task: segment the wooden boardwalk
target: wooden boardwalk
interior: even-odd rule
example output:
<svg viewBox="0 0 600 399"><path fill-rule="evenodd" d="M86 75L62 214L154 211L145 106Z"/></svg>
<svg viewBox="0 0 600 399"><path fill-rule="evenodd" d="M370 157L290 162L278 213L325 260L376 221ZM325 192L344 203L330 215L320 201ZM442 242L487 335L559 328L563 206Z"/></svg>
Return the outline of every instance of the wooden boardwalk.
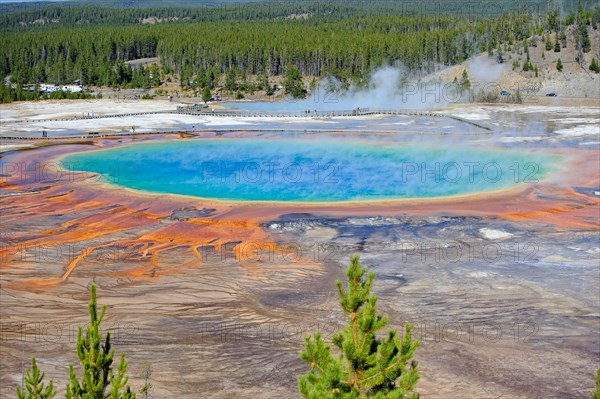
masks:
<svg viewBox="0 0 600 399"><path fill-rule="evenodd" d="M216 109L212 110L205 107L198 107L193 105L191 106L183 106L177 107L177 113L186 114L212 116L217 116L238 117L242 118L251 117L278 118L299 118L314 117L318 118L337 117L345 117L377 115L398 115L428 117L442 117L446 115L434 112L418 110L403 110L381 109L341 110L321 110L299 111L295 110L285 111L270 111L248 110L230 110Z"/></svg>
<svg viewBox="0 0 600 399"><path fill-rule="evenodd" d="M352 110L310 111L261 111L210 109L193 105L191 106L180 106L175 110L154 111L131 113L98 115L67 118L14 120L2 122L3 126L15 124L42 122L56 122L113 118L122 118L134 116L146 116L164 114L174 114L238 118L269 118L273 119L286 118L317 118L322 119L346 117L371 116L404 116L441 118L445 117L469 124L489 132L494 131L491 127L476 121L470 120L447 114L429 111L415 110L371 109ZM54 137L58 139L106 137L128 135L173 133L170 131L159 131L152 133L125 133L99 134L93 133L75 134L68 136ZM49 139L23 136L4 137L0 136L3 139ZM218 131L232 131L241 129L210 129ZM296 130L304 129L272 129L273 131ZM200 130L182 131L182 133L193 133Z"/></svg>
<svg viewBox="0 0 600 399"><path fill-rule="evenodd" d="M469 124L485 130L492 131L491 127L476 121L466 119L451 115L431 111L417 110L372 109L318 111L320 110L304 111L260 111L238 110L210 110L205 107L198 107L194 106L182 106L178 107L177 112L181 114L211 116L246 118L308 118L306 117L319 118L348 117L367 116L402 116L431 117L440 118L445 117Z"/></svg>

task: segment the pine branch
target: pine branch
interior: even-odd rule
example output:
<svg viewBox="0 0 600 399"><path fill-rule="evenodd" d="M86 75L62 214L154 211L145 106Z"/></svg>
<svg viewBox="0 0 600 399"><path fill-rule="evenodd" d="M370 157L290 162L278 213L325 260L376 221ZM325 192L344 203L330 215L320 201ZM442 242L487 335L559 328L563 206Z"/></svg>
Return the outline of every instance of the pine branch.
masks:
<svg viewBox="0 0 600 399"><path fill-rule="evenodd" d="M46 387L44 380L46 373L42 373L37 366L35 358L32 358L32 362L31 369L27 370L24 381L24 387L26 391L22 391L18 385L16 389L18 399L52 399L57 393L53 387L53 382L51 379Z"/></svg>

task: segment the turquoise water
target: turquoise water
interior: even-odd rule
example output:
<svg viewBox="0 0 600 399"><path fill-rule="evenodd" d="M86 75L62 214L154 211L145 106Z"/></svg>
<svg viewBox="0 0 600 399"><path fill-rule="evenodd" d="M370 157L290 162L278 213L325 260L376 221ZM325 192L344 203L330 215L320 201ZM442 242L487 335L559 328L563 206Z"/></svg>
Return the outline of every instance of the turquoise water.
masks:
<svg viewBox="0 0 600 399"><path fill-rule="evenodd" d="M498 190L520 184L536 184L547 175L554 160L551 156L506 150L483 150L470 147L449 145L384 145L363 141L307 140L223 139L211 139L142 143L102 150L71 154L62 159L65 169L90 172L87 178L96 179L99 173L101 181L129 188L158 193L169 193L216 199L243 201L294 201L325 202L440 197Z"/></svg>

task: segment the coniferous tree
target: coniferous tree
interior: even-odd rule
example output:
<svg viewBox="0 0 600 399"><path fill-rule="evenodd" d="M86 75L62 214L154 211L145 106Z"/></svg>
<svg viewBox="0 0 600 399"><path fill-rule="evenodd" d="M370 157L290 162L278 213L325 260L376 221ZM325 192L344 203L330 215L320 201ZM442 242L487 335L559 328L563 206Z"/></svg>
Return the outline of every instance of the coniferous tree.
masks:
<svg viewBox="0 0 600 399"><path fill-rule="evenodd" d="M293 98L302 98L306 97L306 93L300 72L296 66L291 65L286 69L285 77L283 82L283 86L285 90L286 94L290 94Z"/></svg>
<svg viewBox="0 0 600 399"><path fill-rule="evenodd" d="M595 379L595 390L596 391L592 392L592 399L600 399L600 367L597 371Z"/></svg>
<svg viewBox="0 0 600 399"><path fill-rule="evenodd" d="M90 321L84 337L82 327L78 329L77 351L78 357L83 368L83 376L81 381L78 380L72 364L69 366L70 382L66 388L66 399L135 399L135 395L127 384L128 378L126 374L127 364L124 357L122 353L116 375L112 367L115 350L111 348L109 331L103 344L100 326L107 307L103 306L99 314L96 301L96 287L92 284L90 292L90 302L88 306Z"/></svg>
<svg viewBox="0 0 600 399"><path fill-rule="evenodd" d="M4 83L0 81L0 103L9 103L13 101L14 101L13 95L9 86L4 85Z"/></svg>
<svg viewBox="0 0 600 399"><path fill-rule="evenodd" d="M584 53L587 53L591 51L591 42L586 25L581 25L581 46Z"/></svg>
<svg viewBox="0 0 600 399"><path fill-rule="evenodd" d="M149 382L152 372L152 367L150 363L146 361L143 365L143 369L141 375L140 375L144 380L144 385L140 388L139 392L143 395L144 399L148 399L153 389L153 385Z"/></svg>
<svg viewBox="0 0 600 399"><path fill-rule="evenodd" d="M578 22L576 35L577 37L577 45L584 53L588 53L591 49L591 43L588 32L587 27L587 23L588 23L586 14L584 10L583 4L580 0L578 3L578 11L577 20Z"/></svg>
<svg viewBox="0 0 600 399"><path fill-rule="evenodd" d="M534 68L530 60L529 54L527 54L527 58L524 64L523 65L522 71L524 71L525 72L534 70Z"/></svg>
<svg viewBox="0 0 600 399"><path fill-rule="evenodd" d="M591 63L589 67L590 70L596 73L600 73L600 65L597 60L596 58L593 58Z"/></svg>
<svg viewBox="0 0 600 399"><path fill-rule="evenodd" d="M562 48L566 48L568 43L567 40L567 36L565 32L566 31L562 31L560 36L560 40L562 45Z"/></svg>
<svg viewBox="0 0 600 399"><path fill-rule="evenodd" d="M549 33L545 38L545 50L548 51L552 50L552 44L551 39Z"/></svg>
<svg viewBox="0 0 600 399"><path fill-rule="evenodd" d="M556 67L559 72L562 72L563 70L563 65L561 59L559 58L557 62Z"/></svg>
<svg viewBox="0 0 600 399"><path fill-rule="evenodd" d="M25 390L21 391L20 386L16 388L18 399L52 399L57 393L53 387L53 382L51 379L46 387L44 380L45 373L41 373L37 366L35 358L32 358L32 365L30 370L27 370L24 381L24 386Z"/></svg>
<svg viewBox="0 0 600 399"><path fill-rule="evenodd" d="M212 99L212 94L210 89L207 85L206 87L204 87L202 94L202 99L205 103Z"/></svg>
<svg viewBox="0 0 600 399"><path fill-rule="evenodd" d="M238 89L238 85L236 81L237 76L237 72L235 68L231 68L226 72L225 81L225 89L229 91L230 92L232 92Z"/></svg>
<svg viewBox="0 0 600 399"><path fill-rule="evenodd" d="M260 89L266 92L267 91L270 89L270 83L269 85L268 75L264 72L262 72L258 77L258 85Z"/></svg>
<svg viewBox="0 0 600 399"><path fill-rule="evenodd" d="M559 40L559 36L557 32L555 39L554 50L554 52L558 52L557 53L561 51L561 46Z"/></svg>
<svg viewBox="0 0 600 399"><path fill-rule="evenodd" d="M386 336L378 338L375 334L387 325L388 319L377 314L377 297L371 293L375 273L368 273L361 267L358 256L353 256L346 271L347 287L343 287L341 281L336 282L341 307L348 316L346 326L343 331L334 334L332 341L340 354L336 357L318 333L313 337L305 337L305 348L299 356L310 366L310 372L297 378L300 394L307 399L358 399L366 398L389 399L416 399L419 395L413 391L419 378L416 361L411 360L420 342L412 340L412 325L406 324L404 335L401 339L396 330L390 330Z"/></svg>
<svg viewBox="0 0 600 399"><path fill-rule="evenodd" d="M557 30L560 26L560 17L559 12L557 9L553 9L555 10L550 11L547 16L547 26L549 30Z"/></svg>

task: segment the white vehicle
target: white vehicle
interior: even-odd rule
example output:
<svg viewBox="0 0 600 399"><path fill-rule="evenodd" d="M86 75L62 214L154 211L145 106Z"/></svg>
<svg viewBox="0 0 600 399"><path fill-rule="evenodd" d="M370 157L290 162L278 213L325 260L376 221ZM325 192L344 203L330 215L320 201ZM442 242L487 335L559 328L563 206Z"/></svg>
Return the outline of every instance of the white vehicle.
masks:
<svg viewBox="0 0 600 399"><path fill-rule="evenodd" d="M64 85L66 86L62 86L62 91L66 92L77 93L84 91L82 90L84 89L80 86L74 85Z"/></svg>

